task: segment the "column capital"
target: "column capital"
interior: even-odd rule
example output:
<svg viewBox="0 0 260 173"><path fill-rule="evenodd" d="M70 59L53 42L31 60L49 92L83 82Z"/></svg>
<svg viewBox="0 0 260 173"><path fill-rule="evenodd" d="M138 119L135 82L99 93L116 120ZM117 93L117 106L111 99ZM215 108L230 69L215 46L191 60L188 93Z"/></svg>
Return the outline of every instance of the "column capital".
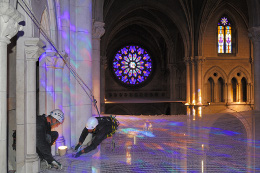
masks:
<svg viewBox="0 0 260 173"><path fill-rule="evenodd" d="M104 27L105 23L97 21L95 21L93 20L92 30L92 34L93 38L98 39L100 39L103 35L105 32L105 31Z"/></svg>
<svg viewBox="0 0 260 173"><path fill-rule="evenodd" d="M29 38L24 41L25 49L25 57L27 61L37 61L41 54L45 52L45 50L43 48L45 45L43 41L41 39L37 38Z"/></svg>
<svg viewBox="0 0 260 173"><path fill-rule="evenodd" d="M205 61L205 57L201 56L195 56L195 59L197 63L203 63Z"/></svg>
<svg viewBox="0 0 260 173"><path fill-rule="evenodd" d="M65 63L63 59L61 58L63 57L58 56L55 63L55 69L63 69L65 65Z"/></svg>
<svg viewBox="0 0 260 173"><path fill-rule="evenodd" d="M253 27L249 29L249 34L248 35L250 39L254 42L260 42L260 27Z"/></svg>
<svg viewBox="0 0 260 173"><path fill-rule="evenodd" d="M17 34L17 32L22 30L22 26L18 24L25 19L24 18L21 14L20 12L19 12L7 2L0 2L0 42L4 42L8 44L10 43L10 39Z"/></svg>
<svg viewBox="0 0 260 173"><path fill-rule="evenodd" d="M187 65L188 64L191 62L191 58L189 57L184 57L184 61Z"/></svg>

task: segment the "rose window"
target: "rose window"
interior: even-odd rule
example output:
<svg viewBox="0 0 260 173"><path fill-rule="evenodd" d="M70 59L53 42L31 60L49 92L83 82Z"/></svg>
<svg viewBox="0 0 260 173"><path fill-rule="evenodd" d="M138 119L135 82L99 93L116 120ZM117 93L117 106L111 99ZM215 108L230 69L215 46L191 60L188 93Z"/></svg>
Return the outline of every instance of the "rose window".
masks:
<svg viewBox="0 0 260 173"><path fill-rule="evenodd" d="M152 60L146 50L138 46L126 46L118 51L115 56L113 60L113 71L117 79L124 83L124 84L131 85L138 85L144 82L151 75L152 67Z"/></svg>

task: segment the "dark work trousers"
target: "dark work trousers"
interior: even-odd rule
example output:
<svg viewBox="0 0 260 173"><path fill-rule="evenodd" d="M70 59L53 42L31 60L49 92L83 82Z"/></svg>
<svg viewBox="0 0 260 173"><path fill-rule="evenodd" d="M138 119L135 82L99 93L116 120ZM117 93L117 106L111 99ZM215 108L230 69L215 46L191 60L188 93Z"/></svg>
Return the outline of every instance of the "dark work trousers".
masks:
<svg viewBox="0 0 260 173"><path fill-rule="evenodd" d="M92 139L93 139L90 145L83 149L85 154L86 153L87 153L97 148L97 147L103 140L107 138L107 135L111 133L112 132L112 128L110 124L108 125L103 125L103 127L98 127L96 133L93 133ZM84 141L85 140L81 141L83 143Z"/></svg>

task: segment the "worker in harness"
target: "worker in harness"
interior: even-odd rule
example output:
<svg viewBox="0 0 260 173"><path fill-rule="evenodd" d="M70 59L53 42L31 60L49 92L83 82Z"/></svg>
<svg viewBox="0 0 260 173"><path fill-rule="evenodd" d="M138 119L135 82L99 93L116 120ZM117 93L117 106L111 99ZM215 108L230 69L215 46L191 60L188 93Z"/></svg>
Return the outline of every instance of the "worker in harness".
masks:
<svg viewBox="0 0 260 173"><path fill-rule="evenodd" d="M52 111L51 110L50 115L47 116L44 114L36 117L36 150L39 156L42 161L47 162L47 168L49 168L53 167L57 169L62 169L62 165L57 161L54 159L51 153L51 147L55 142L59 135L57 131L52 131L50 130L58 126L63 123L64 119L64 115L62 111L58 109L56 109Z"/></svg>
<svg viewBox="0 0 260 173"><path fill-rule="evenodd" d="M75 155L76 158L80 156L81 154L90 152L91 151L97 148L97 147L102 141L108 137L112 136L115 132L116 131L119 124L118 120L113 116L108 116L104 117L91 117L87 120L86 127L85 126L80 136L79 141L75 148L75 149L77 152ZM92 133L92 138L89 146L88 146L83 149L81 149L82 145L86 138L89 133Z"/></svg>

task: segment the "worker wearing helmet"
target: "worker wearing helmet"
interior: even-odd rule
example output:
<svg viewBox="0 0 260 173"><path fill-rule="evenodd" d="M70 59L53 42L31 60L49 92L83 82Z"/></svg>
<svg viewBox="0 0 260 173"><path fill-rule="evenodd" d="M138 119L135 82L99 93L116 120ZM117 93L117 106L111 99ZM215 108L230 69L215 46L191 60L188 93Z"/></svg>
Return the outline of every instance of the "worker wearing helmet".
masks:
<svg viewBox="0 0 260 173"><path fill-rule="evenodd" d="M52 111L51 110L50 115L47 116L44 114L40 116L37 116L36 123L36 150L41 160L42 160L48 163L47 168L53 167L57 169L62 169L62 165L57 161L54 159L51 153L51 147L55 142L59 135L57 131L52 131L50 130L57 127L64 122L64 115L62 111L58 109L56 109Z"/></svg>
<svg viewBox="0 0 260 173"><path fill-rule="evenodd" d="M77 152L75 155L75 157L79 157L81 154L90 152L91 151L97 148L98 145L111 134L116 130L119 124L119 122L114 118L116 117L90 117L87 121L86 126L83 130L79 139L79 141L75 149ZM90 141L90 145L89 145L85 148L81 150L81 147L84 141L89 133L92 133L92 140Z"/></svg>

